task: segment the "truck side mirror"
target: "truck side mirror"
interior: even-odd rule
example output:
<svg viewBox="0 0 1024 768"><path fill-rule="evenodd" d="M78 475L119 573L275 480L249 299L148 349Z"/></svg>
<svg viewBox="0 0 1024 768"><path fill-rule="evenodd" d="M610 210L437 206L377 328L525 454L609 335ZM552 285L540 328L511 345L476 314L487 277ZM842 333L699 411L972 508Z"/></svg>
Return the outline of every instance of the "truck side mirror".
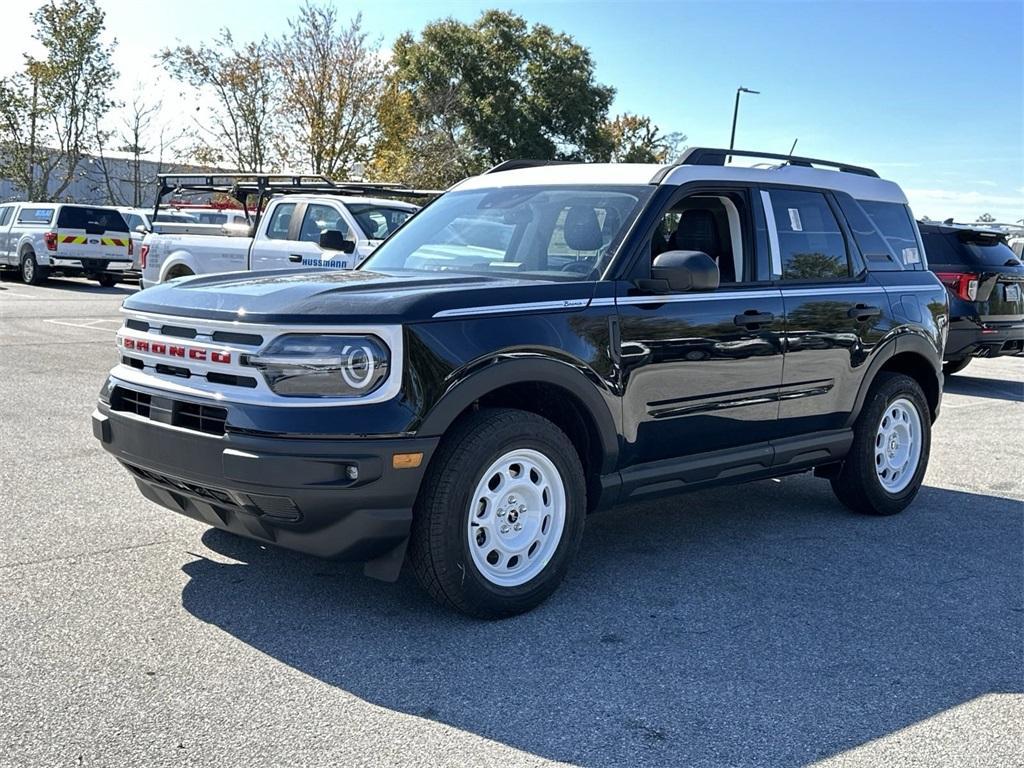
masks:
<svg viewBox="0 0 1024 768"><path fill-rule="evenodd" d="M338 230L326 230L320 233L319 240L319 247L325 250L338 251L346 254L350 254L354 252L356 243L350 240L346 240L342 232Z"/></svg>
<svg viewBox="0 0 1024 768"><path fill-rule="evenodd" d="M134 232L145 235L149 233L149 231L145 225L139 224L141 225L136 226Z"/></svg>
<svg viewBox="0 0 1024 768"><path fill-rule="evenodd" d="M651 279L665 282L672 292L716 290L719 286L720 274L717 263L706 253L698 251L673 250L662 253L655 258L651 271Z"/></svg>

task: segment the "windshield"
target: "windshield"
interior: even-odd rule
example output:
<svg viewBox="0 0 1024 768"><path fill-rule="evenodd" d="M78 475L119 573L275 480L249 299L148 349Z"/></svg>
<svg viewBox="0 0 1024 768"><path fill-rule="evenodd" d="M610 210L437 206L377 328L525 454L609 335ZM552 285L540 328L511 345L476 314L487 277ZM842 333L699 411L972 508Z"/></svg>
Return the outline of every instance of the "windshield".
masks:
<svg viewBox="0 0 1024 768"><path fill-rule="evenodd" d="M363 265L363 269L502 274L553 280L596 280L655 187L544 186L458 191L443 195L382 245Z"/></svg>

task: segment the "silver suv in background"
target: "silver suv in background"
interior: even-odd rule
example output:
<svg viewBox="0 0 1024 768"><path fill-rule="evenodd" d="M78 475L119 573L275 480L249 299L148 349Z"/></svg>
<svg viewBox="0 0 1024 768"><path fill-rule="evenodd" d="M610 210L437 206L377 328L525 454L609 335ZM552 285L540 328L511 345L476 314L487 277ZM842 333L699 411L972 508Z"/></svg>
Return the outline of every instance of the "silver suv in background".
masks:
<svg viewBox="0 0 1024 768"><path fill-rule="evenodd" d="M81 276L96 280L107 288L118 283L132 267L133 247L127 223L121 213L114 208L57 203L16 202L0 205L0 268L17 268L24 283L35 285L44 282L50 275Z"/></svg>

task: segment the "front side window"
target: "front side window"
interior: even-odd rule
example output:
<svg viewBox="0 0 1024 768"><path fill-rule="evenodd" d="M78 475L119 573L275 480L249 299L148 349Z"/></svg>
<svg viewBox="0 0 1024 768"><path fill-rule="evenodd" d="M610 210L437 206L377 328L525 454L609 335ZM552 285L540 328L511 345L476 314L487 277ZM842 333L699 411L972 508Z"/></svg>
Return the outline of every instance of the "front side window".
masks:
<svg viewBox="0 0 1024 768"><path fill-rule="evenodd" d="M296 205L295 203L282 203L277 205L267 224L266 235L267 239L288 239L288 235L291 221Z"/></svg>
<svg viewBox="0 0 1024 768"><path fill-rule="evenodd" d="M779 255L781 259L781 280L829 280L846 278L851 275L851 267L844 236L837 220L824 195L819 192L775 189L768 192L773 220L777 234Z"/></svg>
<svg viewBox="0 0 1024 768"><path fill-rule="evenodd" d="M344 235L348 228L339 211L328 205L309 203L306 208L299 234L299 241L318 243L321 234L326 231L331 230L341 231Z"/></svg>
<svg viewBox="0 0 1024 768"><path fill-rule="evenodd" d="M651 248L651 262L661 253L672 250L700 251L711 257L718 265L721 284L743 282L744 275L746 228L743 223L748 222L748 207L745 194L723 190L722 194L701 194L688 197L674 205L662 218L652 237ZM746 252L752 247L748 242Z"/></svg>
<svg viewBox="0 0 1024 768"><path fill-rule="evenodd" d="M515 187L451 192L441 197L388 239L363 265L366 269L501 274L551 280L597 280L655 187L646 186L611 186Z"/></svg>

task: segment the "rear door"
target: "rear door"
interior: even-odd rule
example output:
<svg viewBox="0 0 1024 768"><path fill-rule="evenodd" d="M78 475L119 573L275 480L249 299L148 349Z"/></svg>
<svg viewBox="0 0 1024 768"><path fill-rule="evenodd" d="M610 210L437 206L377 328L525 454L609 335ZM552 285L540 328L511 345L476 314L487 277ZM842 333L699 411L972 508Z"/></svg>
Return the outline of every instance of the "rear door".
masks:
<svg viewBox="0 0 1024 768"><path fill-rule="evenodd" d="M83 266L92 261L109 261L131 262L129 228L121 213L115 209L69 205L62 205L59 210L55 228L57 235L57 258L83 259Z"/></svg>
<svg viewBox="0 0 1024 768"><path fill-rule="evenodd" d="M846 424L854 406L873 348L880 342L891 322L888 298L882 286L872 279L840 212L838 201L828 192L812 189L764 186L761 191L771 241L773 278L781 289L785 310L785 361L779 406L780 432L787 437L840 429Z"/></svg>

